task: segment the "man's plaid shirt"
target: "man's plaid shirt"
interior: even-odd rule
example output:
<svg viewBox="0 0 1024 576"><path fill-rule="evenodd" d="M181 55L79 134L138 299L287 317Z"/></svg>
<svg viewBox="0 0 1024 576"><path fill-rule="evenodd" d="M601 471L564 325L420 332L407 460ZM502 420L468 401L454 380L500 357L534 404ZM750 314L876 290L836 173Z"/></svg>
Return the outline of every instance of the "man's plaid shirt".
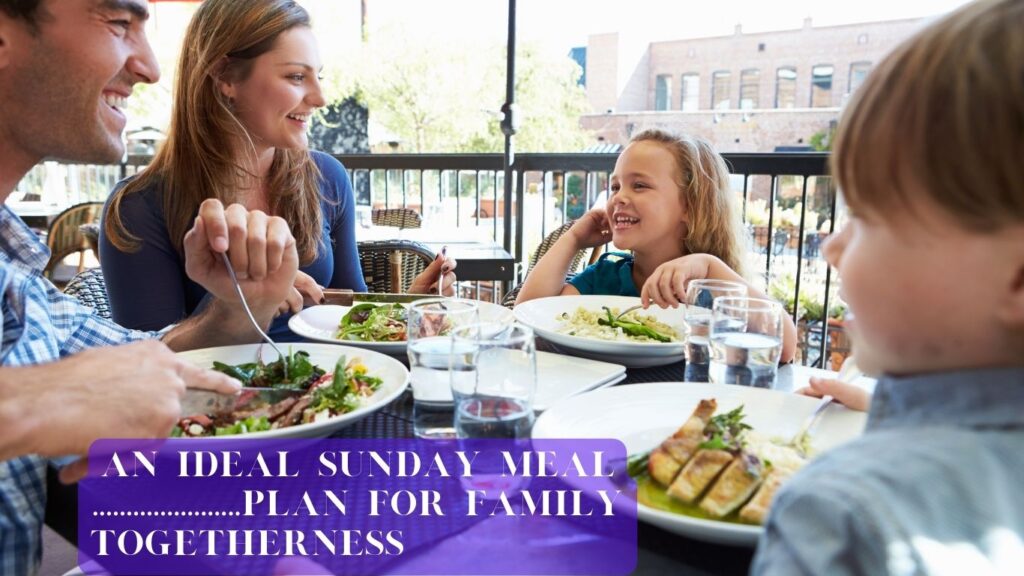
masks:
<svg viewBox="0 0 1024 576"><path fill-rule="evenodd" d="M49 251L23 222L3 205L0 209L0 301L4 320L0 334L0 364L5 367L41 364L63 358L87 348L125 343L155 337L153 333L129 330L93 314L91 310L66 296L41 275L49 259ZM22 575L35 574L41 556L40 542L46 498L46 459L36 456L26 456L0 462L0 575Z"/></svg>

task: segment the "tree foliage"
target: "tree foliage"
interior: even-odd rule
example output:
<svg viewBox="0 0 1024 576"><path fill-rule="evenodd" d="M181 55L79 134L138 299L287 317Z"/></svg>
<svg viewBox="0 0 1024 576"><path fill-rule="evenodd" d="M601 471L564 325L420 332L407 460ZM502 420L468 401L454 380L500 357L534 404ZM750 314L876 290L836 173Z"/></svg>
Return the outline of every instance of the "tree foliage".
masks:
<svg viewBox="0 0 1024 576"><path fill-rule="evenodd" d="M370 120L400 137L402 149L409 152L497 152L503 149L504 137L500 130L500 109L505 99L505 48L498 44L483 48L455 40L441 44L420 41L400 31L374 34L343 80L333 84L341 93L329 95L334 100L357 88L370 113ZM567 56L554 58L528 45L517 50L516 99L520 120L516 139L517 150L531 152L576 152L590 140L579 126L579 117L590 109L583 88L578 85L580 67Z"/></svg>

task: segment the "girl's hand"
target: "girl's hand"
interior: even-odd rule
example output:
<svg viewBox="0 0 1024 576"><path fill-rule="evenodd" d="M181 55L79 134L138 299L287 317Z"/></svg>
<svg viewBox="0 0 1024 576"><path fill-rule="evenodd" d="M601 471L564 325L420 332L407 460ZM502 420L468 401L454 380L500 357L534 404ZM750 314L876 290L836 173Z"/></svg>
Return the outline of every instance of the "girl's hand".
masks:
<svg viewBox="0 0 1024 576"><path fill-rule="evenodd" d="M645 309L653 302L662 308L672 307L677 308L680 303L685 303L687 283L693 279L702 279L708 277L710 266L710 258L704 254L689 254L659 265L643 285L641 292L641 301Z"/></svg>
<svg viewBox="0 0 1024 576"><path fill-rule="evenodd" d="M568 233L573 235L579 249L591 248L605 244L611 240L611 224L605 208L596 208L587 212L573 224Z"/></svg>
<svg viewBox="0 0 1024 576"><path fill-rule="evenodd" d="M839 381L835 379L812 377L809 382L810 386L798 390L797 393L818 398L828 395L833 396L834 400L853 410L867 411L871 402L871 394L857 386Z"/></svg>

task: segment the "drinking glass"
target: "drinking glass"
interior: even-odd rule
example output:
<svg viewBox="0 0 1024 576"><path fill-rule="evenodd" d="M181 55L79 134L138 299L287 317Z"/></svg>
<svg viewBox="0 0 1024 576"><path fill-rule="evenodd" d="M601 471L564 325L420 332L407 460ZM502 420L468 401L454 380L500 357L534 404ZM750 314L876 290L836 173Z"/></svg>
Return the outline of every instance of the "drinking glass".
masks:
<svg viewBox="0 0 1024 576"><path fill-rule="evenodd" d="M711 361L709 374L712 382L722 384L732 384L766 388L773 388L781 355L783 334L783 308L778 302L748 297L721 297L714 300L710 330Z"/></svg>
<svg viewBox="0 0 1024 576"><path fill-rule="evenodd" d="M453 334L451 363L451 385L455 406L455 430L458 438L522 439L528 437L534 421L533 400L537 384L535 343L532 329L519 324L480 323L457 328Z"/></svg>
<svg viewBox="0 0 1024 576"><path fill-rule="evenodd" d="M476 301L445 298L429 298L412 302L408 314L407 344L413 400L414 431L417 437L437 439L454 438L453 401L450 382L450 357L452 350L452 333L457 327L478 323L478 307Z"/></svg>
<svg viewBox="0 0 1024 576"><path fill-rule="evenodd" d="M684 320L690 329L685 348L686 362L684 380L690 382L707 382L709 378L710 353L708 339L712 313L711 307L715 299L721 297L738 297L747 295L747 288L743 283L712 279L696 279L689 282L685 298L686 308L684 314Z"/></svg>

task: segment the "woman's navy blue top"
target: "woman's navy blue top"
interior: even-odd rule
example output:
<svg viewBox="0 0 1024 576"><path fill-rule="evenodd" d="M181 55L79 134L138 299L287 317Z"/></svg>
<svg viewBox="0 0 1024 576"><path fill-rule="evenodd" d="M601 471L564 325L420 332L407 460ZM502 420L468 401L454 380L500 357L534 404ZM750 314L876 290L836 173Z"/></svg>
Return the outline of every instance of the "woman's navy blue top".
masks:
<svg viewBox="0 0 1024 576"><path fill-rule="evenodd" d="M100 259L108 292L113 320L126 327L142 330L157 330L182 320L203 307L209 299L206 289L186 277L184 260L172 244L164 219L163 192L156 186L124 199L121 205L122 216L126 229L141 241L141 248L135 252L123 252L114 247L101 231L100 242ZM355 201L349 176L341 163L327 153L311 152L312 156L322 175L320 186L322 218L321 246L314 262L299 268L322 286L366 291L366 287L360 266L355 237ZM296 341L301 339L287 328L289 314L274 319L268 334L276 341ZM110 201L103 211L105 219Z"/></svg>

